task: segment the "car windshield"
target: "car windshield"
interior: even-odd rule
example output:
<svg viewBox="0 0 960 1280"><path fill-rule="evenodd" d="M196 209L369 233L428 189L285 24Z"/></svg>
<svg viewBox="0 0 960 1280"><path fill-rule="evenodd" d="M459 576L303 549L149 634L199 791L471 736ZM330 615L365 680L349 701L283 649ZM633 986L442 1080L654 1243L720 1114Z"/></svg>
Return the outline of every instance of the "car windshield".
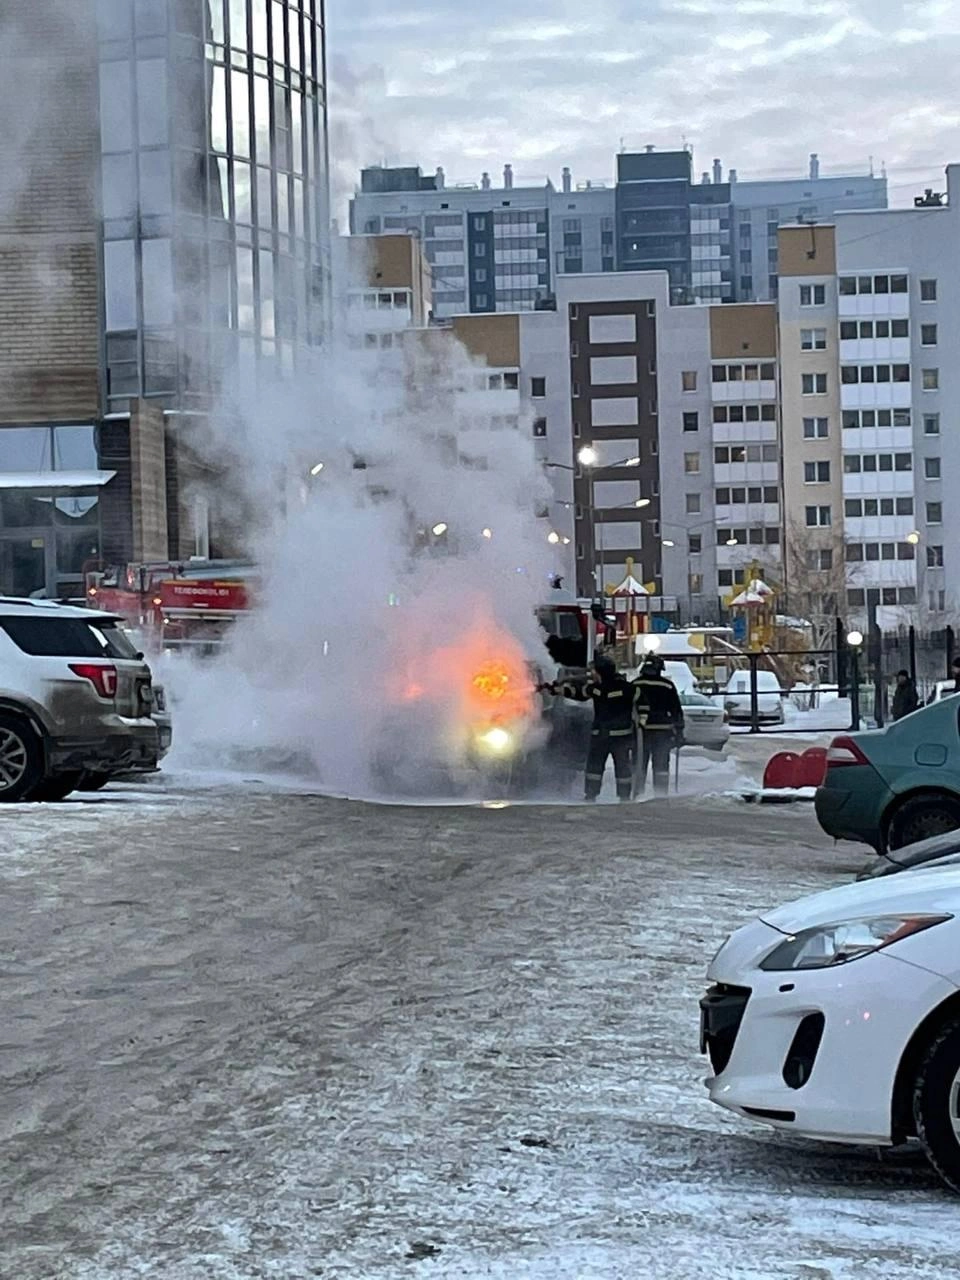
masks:
<svg viewBox="0 0 960 1280"><path fill-rule="evenodd" d="M20 650L33 656L49 656L79 658L95 658L136 659L138 651L115 621L108 619L92 621L80 617L38 616L19 615L0 617L0 627Z"/></svg>
<svg viewBox="0 0 960 1280"><path fill-rule="evenodd" d="M715 708L715 704L707 696L693 692L687 691L681 692L680 699L682 704L686 705L702 707Z"/></svg>

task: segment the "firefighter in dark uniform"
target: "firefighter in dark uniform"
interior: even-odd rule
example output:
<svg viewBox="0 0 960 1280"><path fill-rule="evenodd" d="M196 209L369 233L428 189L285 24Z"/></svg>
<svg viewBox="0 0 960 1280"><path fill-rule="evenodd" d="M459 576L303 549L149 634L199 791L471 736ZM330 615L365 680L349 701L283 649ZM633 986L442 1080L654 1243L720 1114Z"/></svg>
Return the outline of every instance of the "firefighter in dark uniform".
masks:
<svg viewBox="0 0 960 1280"><path fill-rule="evenodd" d="M600 792L607 759L613 757L618 799L624 802L632 799L636 744L636 721L634 713L635 690L629 681L617 672L614 662L603 654L593 660L593 674L585 683L566 681L543 686L555 695L593 703L594 717L585 771L585 800L595 802Z"/></svg>
<svg viewBox="0 0 960 1280"><path fill-rule="evenodd" d="M664 666L662 659L651 654L644 661L633 687L635 691L637 719L642 731L642 755L636 783L641 794L645 787L648 768L652 761L653 782L656 794L663 795L669 791L670 750L681 744L684 724L682 708L676 686L663 674Z"/></svg>

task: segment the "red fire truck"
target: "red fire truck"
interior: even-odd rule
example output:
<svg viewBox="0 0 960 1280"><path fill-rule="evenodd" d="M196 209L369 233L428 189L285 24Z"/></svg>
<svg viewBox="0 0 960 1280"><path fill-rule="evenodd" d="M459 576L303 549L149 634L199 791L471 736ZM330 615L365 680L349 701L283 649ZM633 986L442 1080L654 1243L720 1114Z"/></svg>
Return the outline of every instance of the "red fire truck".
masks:
<svg viewBox="0 0 960 1280"><path fill-rule="evenodd" d="M86 595L89 606L120 615L141 631L148 646L155 650L188 647L214 649L221 644L228 628L248 607L255 588L256 572L252 564L236 561L189 560L184 562L133 563L86 575Z"/></svg>

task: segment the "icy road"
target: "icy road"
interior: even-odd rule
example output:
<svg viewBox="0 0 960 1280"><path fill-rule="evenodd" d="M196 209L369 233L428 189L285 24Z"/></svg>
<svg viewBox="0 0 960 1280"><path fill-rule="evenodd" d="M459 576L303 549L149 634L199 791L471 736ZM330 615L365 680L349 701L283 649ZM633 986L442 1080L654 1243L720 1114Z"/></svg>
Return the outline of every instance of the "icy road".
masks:
<svg viewBox="0 0 960 1280"><path fill-rule="evenodd" d="M700 1084L706 1068L697 1053L697 1004L706 963L726 932L762 907L846 877L863 861L854 851L837 853L819 833L809 808L769 809L708 797L615 808L397 809L243 788L183 791L169 783L45 807L23 806L0 813L0 1136L3 1157L0 1274L5 1280L394 1278L597 1278L941 1277L954 1254L959 1206L940 1189L919 1154L862 1152L786 1142L712 1109Z"/></svg>

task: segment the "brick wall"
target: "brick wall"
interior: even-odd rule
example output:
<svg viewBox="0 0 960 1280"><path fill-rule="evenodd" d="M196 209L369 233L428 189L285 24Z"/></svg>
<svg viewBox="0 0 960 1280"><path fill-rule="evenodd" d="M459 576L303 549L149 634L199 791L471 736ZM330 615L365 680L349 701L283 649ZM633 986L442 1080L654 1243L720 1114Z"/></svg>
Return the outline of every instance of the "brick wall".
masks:
<svg viewBox="0 0 960 1280"><path fill-rule="evenodd" d="M90 420L98 413L99 293L97 203L98 165L98 72L94 22L91 0L4 0L0 12L0 354L0 422Z"/></svg>
<svg viewBox="0 0 960 1280"><path fill-rule="evenodd" d="M134 560L164 560L168 554L168 531L166 485L165 422L162 406L155 402L140 400L133 405L130 423L131 502Z"/></svg>

